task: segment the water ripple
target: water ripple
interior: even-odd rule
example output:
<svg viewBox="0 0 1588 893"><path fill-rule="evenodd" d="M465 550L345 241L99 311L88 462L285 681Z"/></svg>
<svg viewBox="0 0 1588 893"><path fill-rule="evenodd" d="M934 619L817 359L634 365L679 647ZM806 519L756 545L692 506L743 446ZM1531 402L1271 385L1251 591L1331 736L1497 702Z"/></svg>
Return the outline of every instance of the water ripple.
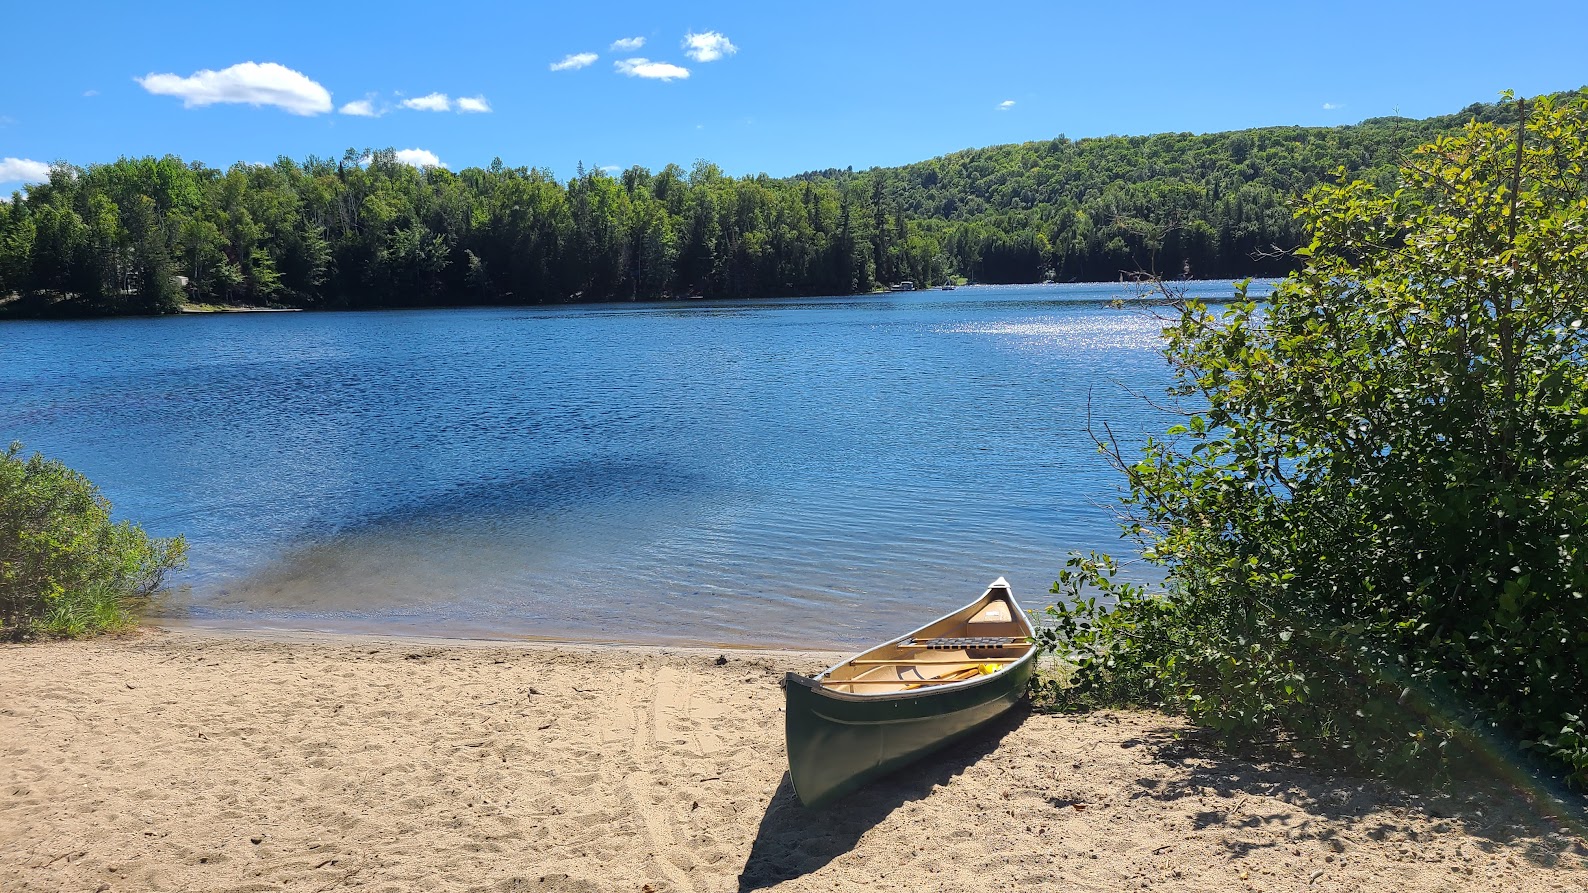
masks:
<svg viewBox="0 0 1588 893"><path fill-rule="evenodd" d="M1108 504L1117 484L1085 430L1087 413L1135 437L1169 422L1129 392L1161 391L1168 374L1157 352L1160 323L1147 313L1110 306L1122 285L991 288L847 298L546 308L542 310L292 314L6 324L0 331L0 435L61 458L98 482L123 515L189 538L192 564L159 609L166 615L219 624L406 630L436 634L562 635L599 639L847 646L875 639L961 603L1000 573L1037 605L1069 550L1119 546ZM1200 286L1212 298L1230 293L1228 282Z"/></svg>

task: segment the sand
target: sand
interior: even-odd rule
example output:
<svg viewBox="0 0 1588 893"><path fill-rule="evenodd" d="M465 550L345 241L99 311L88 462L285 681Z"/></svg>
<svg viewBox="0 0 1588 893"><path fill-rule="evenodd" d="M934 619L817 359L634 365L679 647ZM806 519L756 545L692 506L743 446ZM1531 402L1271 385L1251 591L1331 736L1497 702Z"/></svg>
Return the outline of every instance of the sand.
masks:
<svg viewBox="0 0 1588 893"><path fill-rule="evenodd" d="M0 647L0 890L138 891L143 890L795 891L875 889L964 893L1003 890L1588 890L1588 847L1568 830L1501 788L1428 799L1363 781L1322 777L1288 765L1251 763L1188 743L1178 721L1151 713L1107 713L1077 717L1021 714L820 814L799 807L785 779L779 680L784 670L820 670L828 655L691 650L450 643L371 639L262 638L243 634L157 631L113 639Z"/></svg>

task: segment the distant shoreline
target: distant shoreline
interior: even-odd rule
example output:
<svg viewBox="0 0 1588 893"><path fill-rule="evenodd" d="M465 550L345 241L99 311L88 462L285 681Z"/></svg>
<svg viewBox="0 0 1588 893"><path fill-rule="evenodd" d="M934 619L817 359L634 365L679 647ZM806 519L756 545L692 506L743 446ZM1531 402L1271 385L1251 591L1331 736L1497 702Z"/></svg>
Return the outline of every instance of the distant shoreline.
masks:
<svg viewBox="0 0 1588 893"><path fill-rule="evenodd" d="M219 305L211 304L183 304L178 314L247 313L303 312L303 308L273 307Z"/></svg>
<svg viewBox="0 0 1588 893"><path fill-rule="evenodd" d="M249 313L354 313L435 310L524 310L657 305L684 305L789 300L874 298L939 292L944 290L935 286L896 291L884 288L845 294L775 294L744 296L659 296L647 298L528 303L468 303L395 304L372 306L273 307L200 303L184 303L176 313L156 314L50 312L20 312L14 309L17 300L0 300L0 321L52 321L123 318L151 318ZM1148 286L1143 282L1100 280L1068 282L974 283L955 286L955 290L999 288L1118 286L1137 290L1137 295L1118 299L1131 304L1163 303L1164 297L1139 292ZM1253 283L1277 282L1281 277L1248 276L1225 279L1163 280L1170 288L1200 284L1249 281Z"/></svg>

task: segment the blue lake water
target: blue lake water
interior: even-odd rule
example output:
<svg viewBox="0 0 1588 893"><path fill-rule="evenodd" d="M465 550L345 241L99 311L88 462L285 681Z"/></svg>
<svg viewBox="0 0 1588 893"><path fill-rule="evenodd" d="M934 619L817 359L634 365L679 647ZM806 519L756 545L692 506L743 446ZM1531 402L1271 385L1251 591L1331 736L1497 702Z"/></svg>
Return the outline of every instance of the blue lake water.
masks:
<svg viewBox="0 0 1588 893"><path fill-rule="evenodd" d="M192 562L153 608L160 618L203 625L400 632L434 635L848 647L898 633L968 601L996 576L1007 576L1027 608L1046 604L1048 587L1071 549L1127 550L1109 508L1119 482L1085 433L1087 412L1132 439L1171 423L1131 392L1161 393L1170 376L1158 351L1161 325L1147 310L1110 307L1130 285L1004 286L824 299L395 312L250 314L0 324L0 434L85 472L126 516L159 535L185 534ZM1194 283L1193 294L1227 299L1231 283Z"/></svg>

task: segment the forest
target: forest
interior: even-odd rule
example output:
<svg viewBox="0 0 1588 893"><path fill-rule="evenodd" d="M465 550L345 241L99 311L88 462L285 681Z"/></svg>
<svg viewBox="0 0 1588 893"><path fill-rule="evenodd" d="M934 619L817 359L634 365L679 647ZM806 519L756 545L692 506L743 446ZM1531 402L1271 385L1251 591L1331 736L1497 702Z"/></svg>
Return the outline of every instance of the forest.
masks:
<svg viewBox="0 0 1588 893"><path fill-rule="evenodd" d="M1477 103L1453 115L1425 119L1379 118L1333 128L1275 127L1216 133L1050 140L969 150L902 167L812 172L788 178L731 177L709 162L610 173L581 169L566 183L540 168L414 168L388 150L348 150L340 157L279 158L273 165L235 164L224 170L170 156L51 168L50 179L0 201L0 312L17 317L171 313L190 303L337 309L858 293L895 283L1093 281L1149 273L1178 279L1281 275L1295 269L1302 231L1292 212L1296 196L1341 174L1391 187L1400 162L1414 147L1476 121L1493 121L1499 106Z"/></svg>

